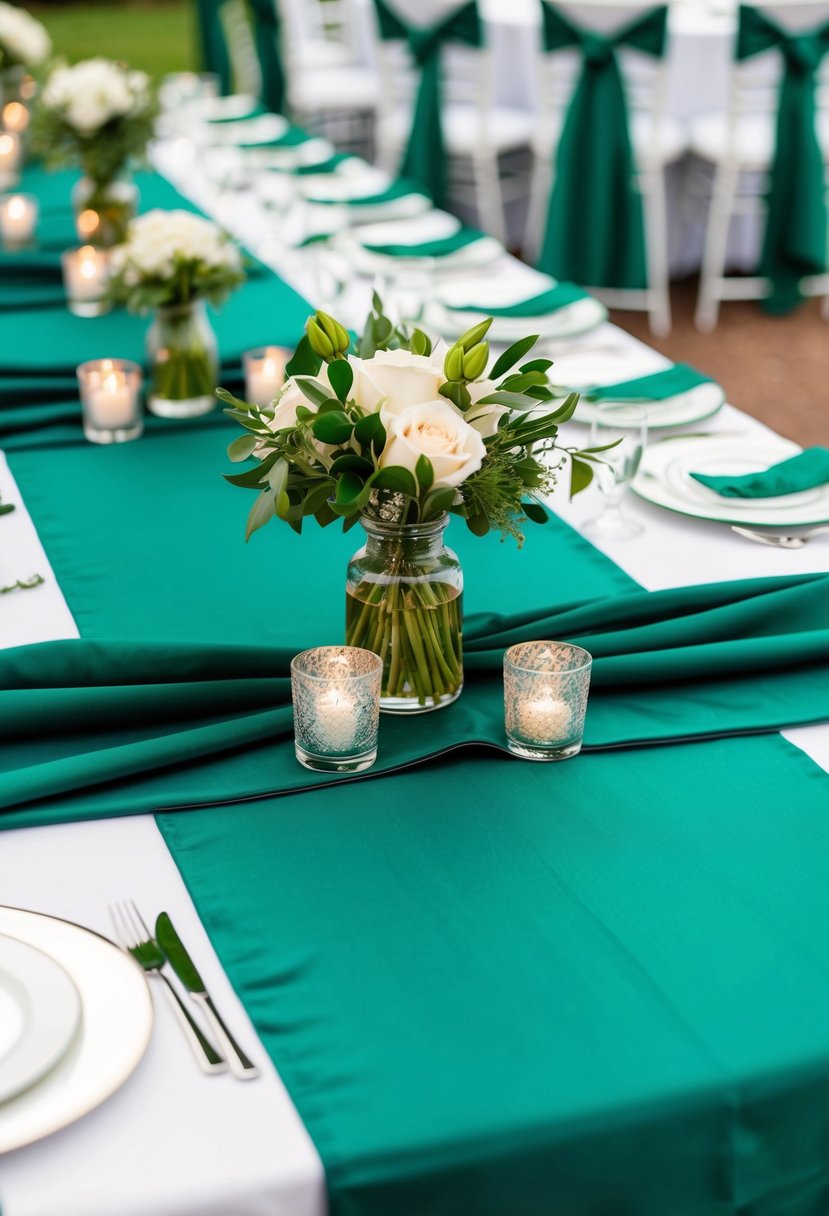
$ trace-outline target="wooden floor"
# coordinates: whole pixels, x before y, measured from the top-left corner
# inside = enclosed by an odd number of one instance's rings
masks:
[[[697,286],[696,278],[673,284],[674,327],[668,339],[652,338],[644,314],[613,312],[612,320],[677,362],[689,362],[724,385],[730,402],[803,446],[822,444],[829,446],[829,322],[822,320],[819,301],[807,301],[795,314],[787,317],[767,316],[754,302],[732,302],[722,306],[719,325],[713,334],[698,334],[692,322]]]

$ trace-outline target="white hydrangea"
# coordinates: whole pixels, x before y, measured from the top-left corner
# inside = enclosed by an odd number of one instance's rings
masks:
[[[102,58],[92,58],[68,67],[58,67],[50,75],[43,93],[43,105],[58,114],[82,136],[92,135],[113,119],[139,114],[147,108],[150,102],[149,78],[145,73],[129,69],[118,63]]]
[[[233,272],[241,271],[241,254],[217,225],[197,215],[181,210],[152,210],[132,222],[127,241],[112,251],[110,261],[111,274],[120,275],[128,286],[136,286],[143,280],[167,280],[173,275],[176,263],[187,261],[204,270],[223,268]]]
[[[45,27],[26,10],[0,0],[0,67],[19,65],[34,67],[43,63],[49,56],[51,49],[51,41]]]

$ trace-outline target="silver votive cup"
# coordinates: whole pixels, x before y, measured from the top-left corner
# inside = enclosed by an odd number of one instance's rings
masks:
[[[382,667],[381,657],[367,650],[345,646],[322,646],[302,652],[292,660],[291,671],[296,756],[300,764],[315,771],[341,773],[359,772],[369,768],[376,761]]]
[[[102,444],[126,442],[137,438],[142,434],[144,424],[141,400],[142,372],[138,364],[123,359],[95,359],[79,365],[77,370],[82,408],[84,435],[90,442]]]
[[[526,759],[548,761],[568,759],[578,754],[582,745],[592,662],[590,654],[579,646],[555,641],[532,641],[511,646],[504,655],[505,726],[509,750]]]
[[[109,312],[112,306],[106,295],[109,275],[109,258],[106,250],[87,245],[73,250],[66,250],[61,256],[63,278],[68,310],[75,315],[83,317],[97,317]]]
[[[274,345],[243,352],[243,364],[245,380],[245,398],[247,402],[263,407],[268,407],[284,384],[286,376],[286,365],[291,357],[291,350]]]

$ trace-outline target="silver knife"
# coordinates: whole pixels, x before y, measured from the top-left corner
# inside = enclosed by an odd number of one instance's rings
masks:
[[[168,914],[163,911],[156,920],[156,939],[179,979],[191,997],[200,1004],[219,1042],[234,1076],[244,1080],[255,1079],[259,1074],[257,1067],[246,1055],[239,1046],[217,1011],[198,971],[177,933]]]

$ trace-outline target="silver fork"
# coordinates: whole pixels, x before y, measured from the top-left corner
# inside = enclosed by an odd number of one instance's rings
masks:
[[[823,533],[829,533],[829,525],[817,527],[798,535],[790,535],[775,533],[766,533],[739,526],[733,525],[731,530],[736,533],[748,539],[778,548],[789,549],[800,549],[813,538]]]
[[[199,1065],[205,1073],[211,1074],[227,1071],[228,1063],[207,1038],[193,1019],[163,970],[166,959],[139,912],[133,900],[116,904],[110,904],[108,908],[116,938],[121,948],[132,955],[148,975],[159,979],[163,982],[166,995],[187,1040]]]

